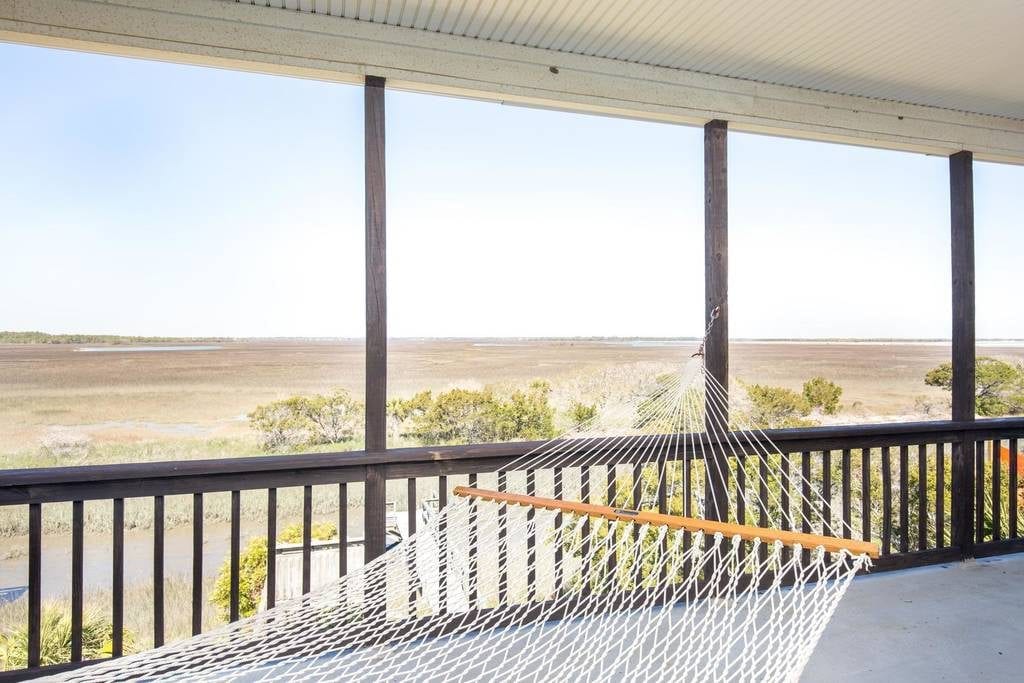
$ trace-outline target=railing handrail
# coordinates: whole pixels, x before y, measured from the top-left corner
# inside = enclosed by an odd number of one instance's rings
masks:
[[[376,452],[356,451],[214,459],[16,469],[0,471],[0,505],[216,491],[363,480],[363,467],[380,464],[394,469],[394,478],[479,471],[491,465],[498,467],[531,452],[548,441],[519,442],[399,448]],[[721,436],[725,445],[749,449],[770,440],[787,452],[866,447],[942,439],[957,440],[966,435],[984,439],[998,434],[1024,433],[1024,416],[966,421],[928,421],[825,426],[767,430],[755,445],[732,433]],[[721,445],[717,438],[701,434],[672,435],[678,445]],[[615,447],[596,447],[593,465],[615,462]],[[701,457],[698,449],[692,456]]]

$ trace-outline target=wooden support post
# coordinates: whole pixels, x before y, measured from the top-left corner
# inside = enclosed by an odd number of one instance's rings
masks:
[[[704,145],[705,191],[705,284],[706,322],[710,321],[717,308],[717,316],[705,346],[705,364],[708,375],[716,380],[727,392],[728,385],[728,225],[727,166],[727,121],[713,120],[705,125]],[[725,521],[728,515],[729,466],[725,451],[713,446],[705,461],[705,515],[708,519]],[[712,399],[709,390],[706,405],[715,400],[723,412],[723,420],[705,419],[706,431],[710,434],[728,429],[728,400]]]
[[[975,417],[975,286],[974,263],[973,155],[967,150],[950,156],[951,253],[952,271],[952,419],[963,421],[973,421]],[[960,441],[953,443],[951,517],[953,546],[959,547],[964,558],[974,557],[974,472],[975,446],[973,440],[965,434]]]
[[[367,75],[364,88],[365,188],[365,293],[366,298],[365,411],[365,449],[377,453],[386,449],[387,328],[386,303],[386,248],[385,117],[385,80],[381,78]],[[364,534],[365,542],[365,558],[367,562],[382,554],[385,548],[386,484],[381,466],[369,465],[366,472],[364,498],[365,502]]]

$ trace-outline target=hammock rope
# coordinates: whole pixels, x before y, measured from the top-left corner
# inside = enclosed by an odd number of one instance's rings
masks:
[[[77,680],[188,678],[192,680],[359,680],[473,681],[499,678],[520,681],[588,681],[690,679],[795,681],[855,573],[869,567],[877,548],[853,540],[850,527],[824,517],[830,502],[804,473],[783,470],[788,460],[763,431],[745,425],[741,415],[729,415],[726,389],[704,370],[702,354],[646,391],[603,407],[593,419],[491,474],[479,474],[477,488],[456,487],[454,498],[419,531],[368,564],[303,597],[191,639],[67,674]],[[728,482],[727,520],[704,521],[704,510],[720,509],[714,489],[703,491],[705,469]]]

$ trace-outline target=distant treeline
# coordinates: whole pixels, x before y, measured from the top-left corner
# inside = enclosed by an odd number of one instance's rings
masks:
[[[0,331],[0,343],[13,344],[111,344],[115,345],[124,344],[152,343],[187,342],[229,342],[232,338],[220,337],[159,337],[112,335],[78,334],[52,334],[35,331]]]

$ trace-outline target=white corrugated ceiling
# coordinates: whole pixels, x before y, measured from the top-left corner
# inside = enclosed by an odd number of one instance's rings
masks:
[[[546,49],[824,91],[1014,118],[1024,120],[1024,0],[402,0],[237,0],[245,4],[257,4]]]

